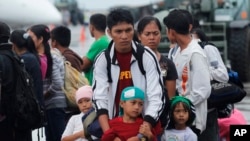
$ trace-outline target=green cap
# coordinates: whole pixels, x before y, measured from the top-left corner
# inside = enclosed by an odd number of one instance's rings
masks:
[[[172,98],[170,102],[171,103],[170,108],[172,109],[174,106],[175,105],[180,102],[181,102],[185,103],[190,109],[191,103],[191,101],[185,97],[181,96],[176,96]]]
[[[177,103],[181,102],[188,106],[189,108],[189,118],[187,122],[186,121],[186,125],[190,126],[190,124],[191,126],[196,116],[195,112],[195,108],[191,101],[187,98],[183,96],[177,96],[173,97],[170,101],[170,119],[169,124],[167,128],[167,129],[171,129],[174,128],[175,122],[172,114],[173,108]]]
[[[131,87],[127,87],[124,89],[123,90],[121,94],[120,100],[123,101],[125,101],[137,99],[141,99],[143,102],[145,98],[145,93],[139,88],[138,87],[130,86]],[[119,112],[120,111],[119,115],[123,115],[124,114],[123,112],[123,108],[120,107],[120,108]]]

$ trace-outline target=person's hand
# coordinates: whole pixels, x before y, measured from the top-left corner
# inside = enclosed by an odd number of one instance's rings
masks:
[[[146,125],[151,128],[149,129],[152,129],[152,126],[149,122],[143,121],[143,124],[141,125]]]
[[[153,135],[151,131],[151,126],[148,124],[142,124],[139,129],[139,133],[143,134],[145,136],[149,139],[152,139],[153,137]]]

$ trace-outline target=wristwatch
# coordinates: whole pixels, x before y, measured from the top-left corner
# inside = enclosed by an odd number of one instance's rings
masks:
[[[140,133],[136,136],[138,137],[140,141],[147,141],[147,137],[146,137],[142,134]]]

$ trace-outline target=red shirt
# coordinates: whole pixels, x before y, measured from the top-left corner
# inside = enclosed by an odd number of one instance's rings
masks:
[[[109,121],[109,126],[110,124],[111,129],[110,129],[104,133],[102,137],[102,141],[111,141],[115,139],[115,137],[118,137],[122,140],[120,141],[125,141],[131,137],[137,136],[140,126],[143,122],[143,119],[138,117],[134,123],[124,123],[122,117],[118,117]],[[154,141],[156,141],[156,137],[155,135]],[[153,134],[155,133],[153,128]]]
[[[120,53],[116,52],[116,58],[117,56],[118,63],[120,67],[120,74],[118,82],[117,90],[115,99],[116,109],[116,116],[120,115],[119,114],[119,105],[121,93],[123,89],[129,86],[133,86],[132,78],[130,69],[131,63],[130,65],[131,60],[132,52],[133,51],[126,53]]]

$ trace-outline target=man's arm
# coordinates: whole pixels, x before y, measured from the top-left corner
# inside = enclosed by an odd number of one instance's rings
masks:
[[[176,95],[176,80],[167,80],[165,83],[166,89],[167,87],[168,95],[169,99],[170,99]]]
[[[93,90],[93,101],[97,110],[98,119],[101,127],[103,131],[104,132],[110,128],[108,123],[109,119],[108,112],[109,92],[108,90],[109,88],[107,76],[107,71],[106,66],[107,68],[107,62],[105,62],[105,56],[106,55],[102,54],[96,59],[96,61],[94,64],[94,68],[93,75],[94,73]]]
[[[206,54],[209,61],[209,65],[211,76],[212,74],[213,79],[221,82],[228,82],[229,77],[228,74],[226,67],[222,59],[219,51],[216,47],[210,45],[206,45],[208,46],[205,46],[204,50]]]
[[[165,102],[165,97],[163,94],[163,90],[164,86],[160,69],[159,63],[154,54],[148,50],[146,52],[145,50],[143,61],[143,66],[146,72],[146,89],[147,101],[147,106],[145,109],[145,114],[144,119],[145,121],[150,123],[153,128],[156,124],[161,114],[166,101]]]
[[[191,100],[191,101],[194,105],[198,105],[200,103],[204,102],[209,96],[211,92],[210,77],[209,69],[208,66],[206,58],[200,54],[196,53],[194,53],[191,58],[191,65],[190,67],[192,68],[191,73],[191,78],[192,78],[191,82],[192,86],[192,90],[190,95],[187,95],[187,98]]]
[[[109,120],[108,115],[104,114],[103,114],[99,116],[98,119],[101,127],[103,131],[103,133],[108,130],[110,129],[109,123],[108,122]]]
[[[92,64],[91,60],[90,60],[85,56],[82,58],[83,62],[82,69],[84,71],[88,70],[91,66]]]

